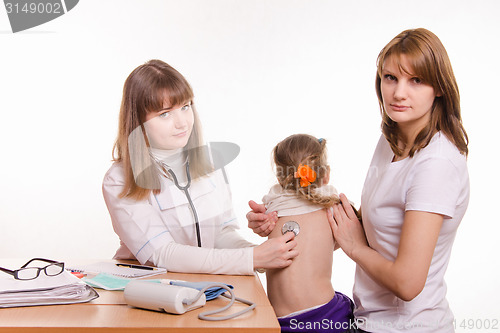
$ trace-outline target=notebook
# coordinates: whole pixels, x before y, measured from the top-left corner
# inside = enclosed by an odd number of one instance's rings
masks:
[[[117,276],[129,278],[134,278],[147,277],[165,273],[168,271],[164,268],[135,265],[133,266],[145,267],[149,268],[134,268],[121,266],[117,266],[117,262],[98,262],[86,265],[79,265],[68,267],[65,269],[76,272],[91,273],[95,274],[102,273],[111,274]]]

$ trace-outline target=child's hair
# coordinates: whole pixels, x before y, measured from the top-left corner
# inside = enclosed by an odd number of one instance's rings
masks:
[[[329,176],[330,168],[327,162],[326,139],[318,139],[310,135],[304,134],[296,134],[288,137],[277,144],[273,150],[273,158],[276,169],[276,175],[279,183],[283,189],[293,191],[301,197],[310,201],[313,203],[329,207],[340,202],[338,196],[328,196],[322,195],[314,189],[322,186],[325,179]],[[316,179],[306,186],[300,183],[300,179],[296,177],[296,173],[301,165],[306,165],[316,173]]]
[[[467,156],[468,152],[468,138],[461,119],[459,91],[449,58],[445,48],[437,36],[428,30],[420,28],[403,31],[387,44],[381,51],[377,60],[376,90],[382,117],[382,131],[396,156],[402,156],[403,150],[398,146],[399,134],[397,124],[389,118],[384,108],[381,90],[382,71],[385,62],[390,58],[394,59],[398,64],[401,71],[417,77],[427,84],[432,86],[437,95],[432,106],[430,122],[418,134],[409,152],[410,158],[419,150],[426,147],[436,132],[442,131],[461,153]],[[401,63],[402,54],[410,61],[411,68],[404,68]]]
[[[174,68],[160,60],[151,60],[135,68],[125,81],[119,117],[119,124],[118,135],[113,148],[113,161],[122,163],[125,176],[125,185],[120,197],[127,197],[139,200],[146,198],[152,190],[156,195],[161,190],[160,171],[150,154],[148,140],[144,125],[147,113],[156,112],[162,109],[166,100],[171,106],[175,106],[191,102],[194,118],[194,123],[191,135],[184,149],[190,162],[190,170],[193,178],[202,176],[211,171],[211,166],[203,145],[200,121],[192,101],[194,94],[187,80]]]

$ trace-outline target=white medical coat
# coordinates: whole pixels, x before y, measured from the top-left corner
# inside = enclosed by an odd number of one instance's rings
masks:
[[[253,274],[253,245],[242,238],[235,230],[238,226],[232,207],[231,195],[229,187],[221,170],[217,170],[208,176],[192,180],[189,191],[199,219],[202,247],[198,249],[194,219],[185,193],[177,188],[172,181],[164,177],[162,179],[162,191],[157,195],[151,193],[147,199],[140,201],[119,197],[125,183],[123,169],[121,163],[114,163],[105,175],[103,182],[103,195],[110,214],[114,230],[120,238],[120,247],[113,258],[118,259],[137,259],[140,263],[152,262],[169,270],[190,273],[239,274]]]

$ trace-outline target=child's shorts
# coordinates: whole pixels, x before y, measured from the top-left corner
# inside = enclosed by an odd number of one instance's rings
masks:
[[[304,311],[300,311],[287,316],[277,318],[281,327],[281,332],[326,332],[341,333],[349,330],[354,320],[353,313],[353,303],[350,298],[339,292],[335,292],[333,299],[329,302],[323,305]]]

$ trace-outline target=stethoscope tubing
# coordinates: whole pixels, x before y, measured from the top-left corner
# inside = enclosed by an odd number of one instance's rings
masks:
[[[189,193],[189,188],[191,184],[191,178],[189,170],[189,162],[186,162],[186,173],[188,181],[186,185],[184,186],[180,186],[180,185],[177,178],[175,174],[171,169],[167,169],[167,172],[172,176],[174,183],[179,190],[183,191],[189,203],[195,222],[195,226],[197,239],[197,243],[198,247],[202,247],[201,242],[201,236],[198,216],[193,202]]]

